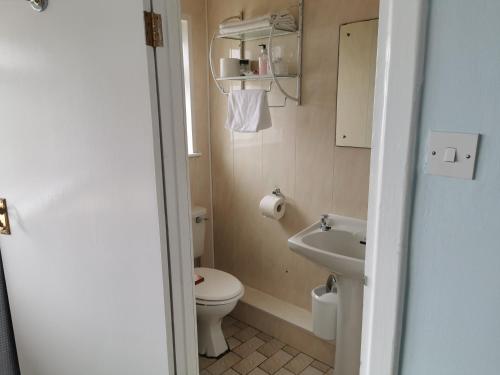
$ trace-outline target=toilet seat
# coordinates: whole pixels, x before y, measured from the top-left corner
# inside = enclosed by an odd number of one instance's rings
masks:
[[[193,269],[195,273],[203,277],[204,281],[195,286],[195,295],[197,304],[206,305],[217,305],[228,304],[238,300],[242,297],[244,290],[243,286],[239,280],[231,274],[218,270],[210,268],[201,267]]]

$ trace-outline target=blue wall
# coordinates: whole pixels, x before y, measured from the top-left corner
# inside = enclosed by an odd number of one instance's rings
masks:
[[[500,374],[500,0],[431,0],[423,104],[421,118],[420,141],[409,259],[409,274],[401,362],[401,375],[485,375]],[[468,181],[425,175],[423,169],[425,144],[429,130],[462,131],[482,134],[475,181]]]

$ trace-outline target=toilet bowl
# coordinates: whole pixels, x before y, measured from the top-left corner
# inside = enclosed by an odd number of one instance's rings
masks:
[[[195,286],[198,333],[198,346],[199,354],[209,357],[218,357],[229,349],[221,327],[222,319],[234,309],[238,301],[244,295],[244,288],[240,281],[235,277],[225,272],[214,269],[200,267],[202,268],[195,268],[195,273],[203,277],[204,281]]]

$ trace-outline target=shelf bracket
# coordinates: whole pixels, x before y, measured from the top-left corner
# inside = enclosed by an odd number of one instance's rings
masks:
[[[268,105],[269,108],[282,108],[286,107],[287,101],[288,98],[285,95],[284,100],[284,101],[282,105]]]

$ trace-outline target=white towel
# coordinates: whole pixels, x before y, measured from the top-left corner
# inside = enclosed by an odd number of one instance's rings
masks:
[[[270,27],[273,23],[277,30],[292,31],[297,30],[294,17],[287,11],[282,11],[281,13],[266,15],[242,21],[230,21],[219,25],[219,34],[224,35],[232,33],[246,32],[261,28]]]
[[[220,28],[219,33],[220,35],[224,35],[234,33],[247,32],[258,29],[262,28],[266,28],[270,26],[270,22],[267,20],[263,20],[255,22],[249,23],[248,23],[244,25],[240,25],[239,23],[236,25],[227,26],[222,28]]]
[[[271,19],[271,15],[268,14],[263,16],[257,17],[251,19],[243,20],[239,20],[235,21],[233,20],[222,23],[219,26],[220,29],[228,28],[244,26],[251,24],[258,23],[262,21],[268,21],[268,25]]]
[[[221,36],[232,34],[251,32],[259,29],[271,27],[265,21],[261,24],[255,24],[251,27],[247,26],[235,27],[220,29],[218,34]],[[293,24],[284,24],[280,23],[275,25],[275,30],[281,31],[294,32],[297,30],[296,26]]]
[[[228,110],[226,123],[225,127],[236,132],[256,132],[272,127],[270,112],[267,99],[266,91],[258,89],[247,89],[243,90],[232,91],[229,95],[228,102]]]

